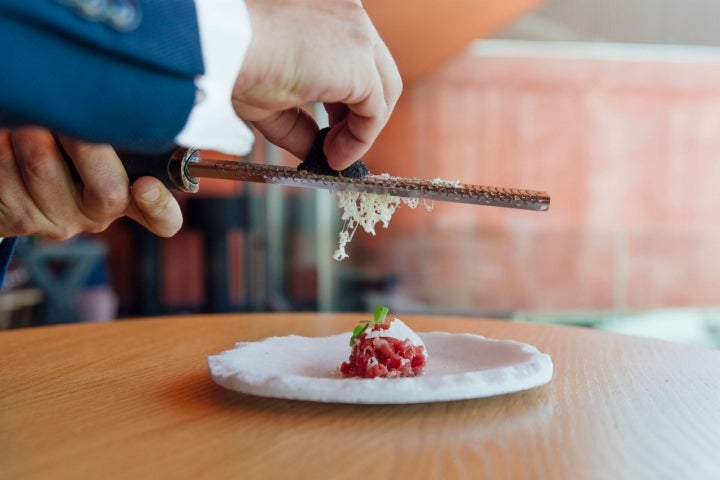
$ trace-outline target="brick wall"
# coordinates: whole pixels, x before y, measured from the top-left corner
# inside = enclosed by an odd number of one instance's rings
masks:
[[[550,212],[542,213],[438,203],[433,213],[404,211],[397,214],[389,230],[371,239],[358,235],[353,243],[356,267],[373,270],[391,268],[402,280],[395,294],[400,305],[420,304],[433,310],[494,313],[557,310],[633,310],[662,307],[720,306],[720,104],[720,61],[713,55],[677,52],[664,59],[661,50],[650,55],[614,48],[615,55],[564,55],[561,46],[526,55],[521,50],[509,55],[463,53],[430,76],[407,88],[395,117],[367,161],[373,170],[433,178],[459,179],[463,182],[545,190],[553,197]]]

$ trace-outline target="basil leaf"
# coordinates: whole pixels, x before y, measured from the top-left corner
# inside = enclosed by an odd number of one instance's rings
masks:
[[[389,308],[384,306],[380,306],[375,309],[374,314],[374,324],[378,325],[381,324],[385,323],[386,318],[389,311]]]

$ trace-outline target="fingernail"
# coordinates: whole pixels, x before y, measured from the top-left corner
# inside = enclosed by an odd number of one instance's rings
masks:
[[[145,192],[140,195],[140,197],[143,202],[148,204],[156,202],[159,198],[160,192],[158,188],[151,188]]]

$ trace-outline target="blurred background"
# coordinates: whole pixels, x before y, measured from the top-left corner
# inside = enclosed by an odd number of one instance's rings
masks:
[[[107,321],[139,316],[242,311],[368,311],[383,303],[394,312],[486,316],[516,320],[573,324],[719,347],[720,341],[720,100],[720,3],[713,0],[565,0],[403,1],[364,0],[364,4],[396,58],[405,82],[404,94],[388,126],[365,160],[372,172],[548,191],[553,199],[548,213],[437,203],[432,212],[399,208],[386,231],[380,227],[375,237],[358,231],[347,250],[351,257],[339,263],[332,259],[341,225],[335,197],[329,192],[203,180],[199,194],[179,196],[186,218],[184,229],[172,239],[157,239],[127,220],[114,223],[106,232],[53,245],[28,237],[20,246],[0,299],[0,329],[75,321]],[[296,166],[298,161],[259,140],[249,161]]]

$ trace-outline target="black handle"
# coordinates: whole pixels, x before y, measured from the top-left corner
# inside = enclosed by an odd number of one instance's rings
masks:
[[[169,189],[195,193],[199,187],[198,180],[188,172],[187,164],[201,161],[197,149],[178,148],[160,153],[142,153],[115,149],[126,171],[131,184],[140,177],[147,176],[152,176],[158,179]],[[356,161],[349,167],[341,171],[335,171],[329,165],[323,151],[324,140],[329,130],[328,126],[317,133],[311,150],[306,159],[298,166],[298,170],[322,175],[341,176],[352,178],[363,178],[369,174],[367,166],[360,160]],[[82,182],[71,158],[62,145],[58,136],[54,135],[56,145],[66,162],[75,182]]]
[[[142,154],[126,152],[118,152],[127,172],[131,182],[142,176],[154,176],[159,179],[170,189],[193,193],[197,192],[199,188],[199,179],[191,175],[189,168],[189,164],[200,163],[200,151],[193,148],[175,148],[177,149],[160,154]]]
[[[180,148],[158,153],[141,153],[116,149],[117,154],[122,162],[131,184],[140,177],[149,176],[157,178],[169,189],[196,193],[198,189],[198,180],[188,174],[186,168],[187,161],[197,161],[197,150]],[[60,141],[57,135],[54,135],[56,145],[67,164],[73,179],[77,182],[82,181],[74,163]]]
[[[180,190],[174,181],[170,174],[170,169],[171,159],[175,151],[174,150],[168,151],[158,154],[151,154],[116,150],[126,171],[131,184],[140,177],[147,176],[151,176],[160,180],[167,188],[171,189]]]
[[[159,179],[168,189],[194,193],[199,189],[199,180],[188,173],[187,163],[200,162],[199,153],[197,149],[178,148],[158,154],[150,154],[117,150],[118,155],[122,161],[131,183],[143,176],[152,176]]]

